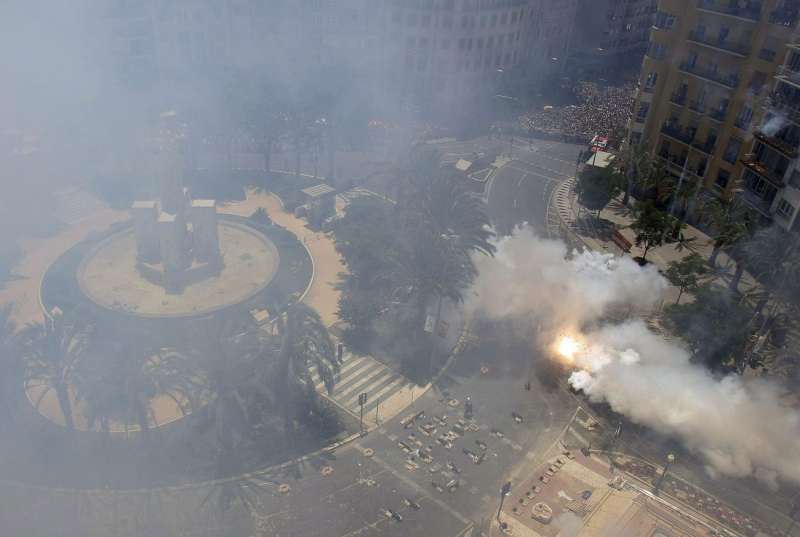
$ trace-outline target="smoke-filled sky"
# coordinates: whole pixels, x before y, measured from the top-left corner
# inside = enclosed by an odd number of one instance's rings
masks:
[[[617,258],[594,252],[580,253],[569,259],[567,247],[561,242],[539,238],[530,228],[517,228],[512,236],[498,240],[496,258],[476,258],[481,271],[474,289],[477,294],[472,307],[490,317],[533,317],[553,339],[564,333],[573,334],[582,344],[575,354],[574,371],[570,378],[572,385],[588,394],[593,401],[605,401],[616,411],[636,422],[681,439],[686,446],[702,456],[711,470],[733,476],[753,476],[770,481],[777,477],[800,484],[800,454],[795,447],[800,434],[800,414],[781,404],[778,387],[762,380],[730,376],[718,379],[702,367],[691,363],[689,351],[674,340],[666,340],[651,331],[638,319],[606,324],[605,315],[612,306],[627,306],[642,311],[661,302],[667,283],[652,266],[641,268],[629,258]],[[549,349],[553,340],[538,342]]]

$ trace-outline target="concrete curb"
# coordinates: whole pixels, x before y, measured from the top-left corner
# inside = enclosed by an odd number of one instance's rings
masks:
[[[310,290],[313,285],[315,279],[316,271],[316,267],[314,258],[307,246],[303,240],[298,238],[306,251],[311,261],[312,269],[311,277],[309,282],[306,288],[299,298],[298,297],[298,302],[303,302]],[[282,209],[286,208],[285,207],[285,203],[279,195],[269,190],[269,194],[277,199]]]

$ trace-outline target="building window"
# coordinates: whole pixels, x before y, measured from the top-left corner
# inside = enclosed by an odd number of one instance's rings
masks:
[[[452,16],[448,16],[450,15],[444,17],[443,22],[443,27],[447,29],[451,29],[453,25],[453,20]]]
[[[425,14],[427,15],[423,15],[421,19],[421,23],[422,27],[426,27],[424,28],[430,27],[431,19],[430,15]]]
[[[729,141],[725,151],[723,155],[723,159],[729,163],[734,164],[738,158],[739,153],[741,148],[742,140],[735,138],[731,138]]]
[[[776,213],[781,216],[787,219],[787,220],[791,220],[795,212],[795,207],[791,204],[785,199],[781,199],[778,204],[776,208]]]
[[[647,116],[649,111],[650,103],[646,102],[641,102],[636,117],[636,122],[644,122]]]
[[[486,27],[487,23],[487,17],[486,15],[482,15],[480,19],[480,28],[482,29]]]
[[[506,12],[502,13],[500,21],[501,24],[506,24],[508,20],[508,14],[509,13]]]
[[[497,14],[493,14],[491,17],[490,22],[490,27],[493,28],[496,26],[497,22]]]
[[[664,12],[657,12],[655,19],[655,26],[658,28],[667,30],[672,29],[676,21],[676,17],[672,15],[668,14]]]
[[[723,169],[719,169],[717,175],[715,182],[715,186],[723,191],[727,186],[730,179],[730,173]]]
[[[450,40],[448,39],[443,39],[441,43],[441,48],[444,50],[449,50],[450,44]]]
[[[645,82],[645,88],[646,90],[650,89],[653,89],[656,85],[658,78],[658,73],[656,72],[650,72],[647,76]]]
[[[753,113],[752,109],[746,106],[744,106],[735,121],[736,126],[742,129],[747,129],[752,119]]]
[[[412,13],[408,15],[407,24],[411,27],[416,26],[417,22],[417,17],[416,13]]]

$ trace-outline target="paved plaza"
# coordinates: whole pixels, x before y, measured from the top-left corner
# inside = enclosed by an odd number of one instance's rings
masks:
[[[135,239],[132,229],[105,238],[81,264],[78,270],[78,280],[83,292],[96,303],[106,308],[146,317],[179,317],[203,315],[246,300],[265,288],[273,278],[280,262],[279,252],[273,243],[259,232],[240,224],[222,221],[218,228],[223,265],[219,274],[201,274],[203,267],[199,267],[197,273],[180,293],[169,292],[165,287],[147,278],[137,266]]]

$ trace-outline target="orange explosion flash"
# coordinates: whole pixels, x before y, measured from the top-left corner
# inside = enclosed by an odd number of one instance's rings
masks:
[[[563,362],[571,364],[575,362],[575,357],[580,349],[581,345],[579,341],[573,337],[564,334],[557,343],[555,348],[557,353]]]

